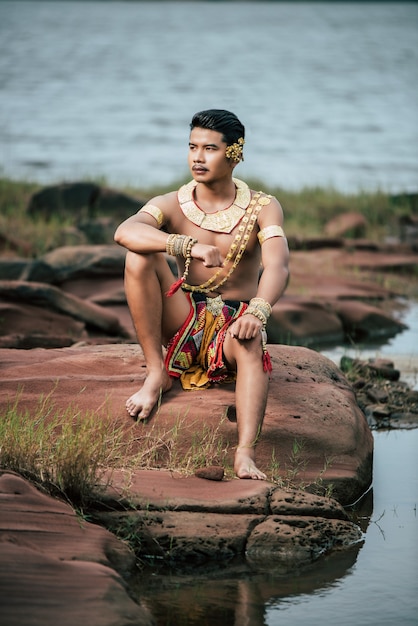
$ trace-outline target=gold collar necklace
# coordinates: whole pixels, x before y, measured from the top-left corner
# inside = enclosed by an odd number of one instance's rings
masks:
[[[182,186],[178,192],[178,200],[182,211],[186,218],[198,226],[204,229],[222,233],[230,233],[240,221],[249,205],[251,198],[251,192],[247,184],[239,179],[233,178],[233,181],[236,187],[236,195],[233,204],[226,209],[213,213],[207,214],[198,207],[194,200],[194,194],[197,184],[194,179],[187,184]]]

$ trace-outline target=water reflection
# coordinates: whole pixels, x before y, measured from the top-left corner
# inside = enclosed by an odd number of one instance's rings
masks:
[[[159,626],[202,626],[218,624],[225,626],[266,626],[266,612],[270,604],[277,604],[283,601],[288,602],[293,598],[302,594],[312,594],[327,590],[337,585],[339,580],[350,575],[363,543],[360,542],[347,550],[330,554],[300,571],[285,571],[276,563],[264,563],[263,567],[254,568],[248,563],[240,562],[212,568],[207,565],[181,572],[162,570],[158,572],[155,568],[142,572],[137,596],[150,610]],[[363,521],[363,527],[366,518],[363,509],[359,516]]]
[[[358,624],[369,626],[415,625],[418,612],[418,599],[415,582],[418,574],[418,547],[416,541],[418,527],[417,508],[418,480],[418,430],[375,432],[374,487],[349,513],[365,534],[365,541],[353,546],[349,550],[328,554],[301,571],[284,572],[277,564],[264,562],[261,567],[242,562],[222,564],[212,568],[205,566],[191,567],[189,571],[170,571],[165,567],[147,569],[141,572],[137,582],[136,596],[150,608],[158,626],[278,626],[284,623],[296,626],[331,623],[337,618],[339,626]]]

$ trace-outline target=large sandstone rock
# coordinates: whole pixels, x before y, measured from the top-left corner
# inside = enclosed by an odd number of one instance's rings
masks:
[[[148,610],[132,600],[128,593],[125,579],[134,567],[134,555],[126,546],[106,530],[78,518],[69,505],[42,494],[19,476],[4,472],[0,477],[0,592],[1,622],[6,626],[47,626],[55,624],[70,626],[77,624],[93,624],[99,626],[151,626],[155,623]]]
[[[389,300],[395,300],[398,294],[369,280],[346,275],[350,267],[374,265],[384,271],[390,271],[394,267],[401,267],[406,271],[413,271],[418,262],[417,255],[396,254],[383,251],[351,251],[335,248],[318,249],[314,255],[305,251],[293,251],[291,257],[291,280],[286,293],[274,307],[268,326],[269,343],[285,343],[314,346],[333,345],[355,340],[374,340],[393,336],[405,328],[404,324],[387,312]],[[62,306],[56,303],[65,301],[66,293],[95,306],[98,320],[112,315],[118,319],[119,330],[108,330],[100,323],[100,342],[113,342],[115,337],[136,339],[123,288],[123,278],[125,251],[115,244],[63,246],[33,261],[21,259],[0,259],[0,278],[15,282],[14,289],[2,289],[0,296],[7,303],[18,301],[22,307],[27,303],[28,307],[39,304],[38,296],[32,297],[40,289],[23,289],[19,281],[26,283],[42,283],[46,285],[43,290],[50,300],[49,309],[63,313]],[[33,317],[28,308],[28,332],[19,333],[4,320],[1,332],[3,347],[57,347],[68,346],[80,339],[70,332],[48,336],[43,332],[33,332]],[[97,325],[86,320],[87,340],[97,342]],[[56,287],[53,292],[47,285]],[[74,315],[66,309],[65,314]]]
[[[311,350],[298,347],[271,345],[270,349],[273,363],[273,371],[263,430],[257,452],[260,467],[272,476],[291,484],[308,486],[312,490],[322,490],[331,485],[333,496],[343,504],[354,502],[371,484],[373,439],[363,414],[357,405],[353,391],[341,372],[330,360]],[[104,407],[114,418],[115,428],[126,428],[126,436],[132,440],[132,453],[140,449],[147,434],[177,430],[176,450],[179,457],[189,454],[203,428],[212,429],[227,449],[225,462],[232,465],[236,435],[234,385],[220,386],[201,391],[184,392],[177,382],[164,397],[156,415],[147,424],[139,423],[132,431],[132,421],[127,417],[124,405],[126,398],[141,385],[145,375],[145,364],[139,347],[132,345],[109,345],[30,351],[0,349],[1,376],[0,387],[0,407],[16,397],[17,384],[21,387],[20,400],[22,405],[31,408],[41,394],[52,392],[58,407],[74,406],[89,411]]]
[[[29,265],[20,277],[22,280],[58,284],[68,280],[87,277],[93,279],[106,276],[123,276],[126,250],[115,244],[113,245],[94,245],[64,246],[51,251]]]
[[[30,308],[35,306],[70,317],[83,322],[91,327],[112,335],[126,336],[126,332],[121,325],[117,316],[110,311],[93,303],[86,301],[64,292],[57,287],[44,283],[21,281],[0,281],[0,297],[4,300],[22,303],[29,305],[28,313],[30,316]],[[37,326],[37,315],[31,322],[35,330]],[[5,325],[1,334],[6,335],[9,326]]]
[[[166,471],[155,472],[135,471],[130,476],[122,473],[113,475],[113,486],[108,491],[106,512],[100,511],[95,516],[110,529],[127,527],[141,539],[137,554],[142,558],[151,557],[183,563],[226,560],[236,557],[244,557],[257,567],[269,560],[275,563],[274,567],[287,571],[299,569],[335,549],[350,547],[359,542],[362,537],[360,529],[350,521],[344,509],[335,500],[290,489],[285,490],[264,482],[231,480],[214,483],[193,477],[182,477]]]

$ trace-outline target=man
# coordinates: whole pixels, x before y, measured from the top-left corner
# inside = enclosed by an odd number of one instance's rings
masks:
[[[265,326],[272,307],[284,292],[288,278],[288,246],[283,230],[283,212],[276,198],[249,189],[245,183],[233,177],[234,169],[243,157],[245,129],[236,116],[228,111],[213,109],[194,114],[190,127],[188,162],[193,180],[176,191],[152,198],[139,212],[121,224],[115,234],[115,241],[127,249],[125,276],[126,296],[137,335],[146,362],[147,374],[143,386],[126,401],[127,412],[133,417],[146,420],[164,392],[171,388],[172,378],[179,378],[185,389],[202,388],[214,383],[236,380],[235,387],[238,441],[233,468],[239,478],[266,479],[265,475],[255,464],[255,446],[260,433],[265,411],[271,367],[266,346]],[[175,256],[180,277],[176,282],[164,254]]]

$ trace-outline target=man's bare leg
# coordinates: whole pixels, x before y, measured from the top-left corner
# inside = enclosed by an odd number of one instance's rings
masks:
[[[238,434],[238,444],[234,461],[234,468],[236,475],[240,478],[266,480],[266,475],[257,468],[255,461],[255,449],[257,441],[260,435],[266,406],[269,381],[269,374],[263,371],[261,339],[243,341],[226,336],[224,348],[225,356],[230,364],[236,368],[237,374],[236,388],[235,392]]]
[[[159,254],[140,255],[129,251],[126,258],[125,273],[125,293],[139,343],[144,355],[147,371],[146,378],[142,387],[127,400],[126,407],[129,414],[140,419],[148,418],[153,409],[160,399],[162,394],[170,389],[172,382],[165,369],[162,345],[165,340],[173,336],[185,319],[189,310],[189,305],[184,295],[181,291],[170,298],[166,298],[165,293],[174,279],[170,269],[163,255]]]

